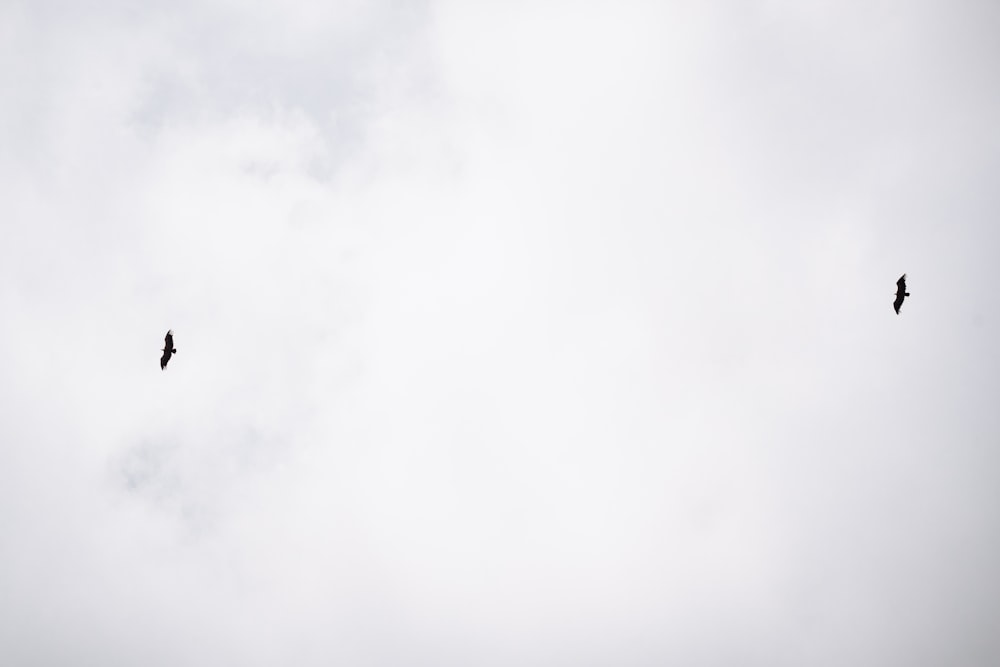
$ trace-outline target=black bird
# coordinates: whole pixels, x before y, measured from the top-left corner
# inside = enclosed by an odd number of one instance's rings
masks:
[[[165,369],[170,359],[172,354],[177,353],[177,349],[174,348],[172,330],[168,330],[165,337],[165,346],[162,351],[163,351],[160,361],[161,370]]]
[[[910,293],[906,291],[906,274],[903,274],[897,282],[897,290],[895,299],[893,305],[895,311],[898,316],[900,309],[905,297],[910,296]]]

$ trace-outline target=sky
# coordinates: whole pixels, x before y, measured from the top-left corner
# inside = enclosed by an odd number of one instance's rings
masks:
[[[6,0],[0,9],[0,443],[0,663],[14,665],[699,666],[983,665],[1000,663],[1000,409],[1000,303],[990,286],[1000,240],[999,5],[989,2],[770,0],[685,2],[189,0],[141,3]],[[898,316],[891,310],[896,280],[905,271],[911,293]],[[168,328],[178,351],[164,372],[157,361]]]

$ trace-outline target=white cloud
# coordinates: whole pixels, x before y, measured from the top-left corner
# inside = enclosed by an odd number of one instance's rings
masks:
[[[983,287],[995,235],[992,8],[981,2],[946,9],[898,4],[713,3],[706,6],[500,4],[212,3],[135,11],[14,5],[4,8],[0,80],[15,93],[3,110],[2,204],[0,379],[0,653],[6,663],[393,664],[703,664],[986,663],[999,652],[989,621],[997,614],[994,465],[995,317]],[[895,278],[909,271],[912,295],[898,319],[890,309]],[[164,373],[157,368],[160,340],[170,326],[179,352]]]

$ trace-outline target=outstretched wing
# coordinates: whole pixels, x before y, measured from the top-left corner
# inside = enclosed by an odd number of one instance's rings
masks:
[[[897,291],[893,306],[897,316],[906,294],[906,274],[903,274],[897,282]]]
[[[173,341],[172,330],[169,329],[165,337],[165,344],[160,361],[161,370],[164,370],[171,357],[174,350]]]

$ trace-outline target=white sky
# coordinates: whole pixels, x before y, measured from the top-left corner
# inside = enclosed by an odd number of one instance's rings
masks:
[[[992,292],[1000,210],[1000,5],[988,1],[494,2],[29,2],[0,3],[0,664],[17,665],[908,665],[983,665],[1000,663],[1000,370],[998,300]],[[891,309],[896,280],[907,271],[911,295],[898,318]],[[179,351],[163,373],[157,362],[168,327]]]

